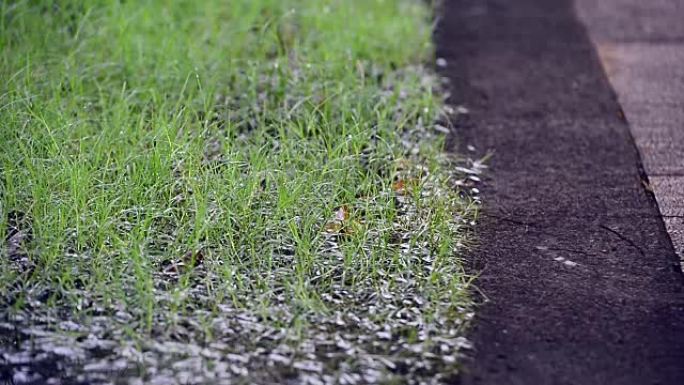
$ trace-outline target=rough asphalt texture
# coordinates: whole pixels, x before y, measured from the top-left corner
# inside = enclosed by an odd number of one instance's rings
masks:
[[[645,169],[648,175],[666,225],[676,251],[684,260],[684,0],[575,0],[579,16],[587,25],[606,72],[617,93],[642,157]]]
[[[481,151],[494,150],[489,180],[483,189],[485,206],[479,229],[480,245],[473,256],[474,268],[481,271],[479,286],[490,301],[480,309],[471,337],[476,349],[461,381],[465,384],[684,384],[684,277],[652,194],[643,185],[648,182],[626,121],[585,29],[577,19],[571,0],[446,0],[436,35],[439,56],[449,63],[443,74],[452,80],[452,104],[466,106],[471,114],[454,122],[462,145],[472,144]]]

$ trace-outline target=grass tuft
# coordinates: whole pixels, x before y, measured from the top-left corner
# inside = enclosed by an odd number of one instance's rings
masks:
[[[442,152],[444,138],[432,125],[444,115],[435,77],[421,65],[432,58],[430,10],[422,1],[357,0],[108,1],[5,1],[0,2],[0,244],[0,298],[4,323],[20,331],[20,339],[0,331],[7,355],[26,351],[23,341],[39,339],[32,349],[60,359],[62,375],[97,380],[105,368],[118,368],[122,378],[152,378],[163,376],[207,383],[223,377],[249,382],[270,382],[287,378],[355,383],[406,378],[446,380],[458,370],[454,362],[467,342],[460,335],[471,314],[468,283],[458,259],[478,204],[453,169],[458,160]],[[43,368],[47,365],[34,356],[35,368]]]

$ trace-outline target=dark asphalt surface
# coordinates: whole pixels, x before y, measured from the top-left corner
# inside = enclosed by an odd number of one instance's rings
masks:
[[[478,286],[489,299],[480,309],[470,337],[476,346],[462,379],[463,384],[684,384],[684,278],[652,194],[643,187],[646,177],[626,121],[583,25],[577,20],[571,0],[446,0],[436,34],[437,54],[449,63],[443,74],[452,80],[452,104],[466,106],[471,112],[454,123],[461,146],[472,144],[480,151],[494,150],[490,175],[482,190],[485,204],[479,228],[479,246],[472,255],[473,269],[481,273]]]

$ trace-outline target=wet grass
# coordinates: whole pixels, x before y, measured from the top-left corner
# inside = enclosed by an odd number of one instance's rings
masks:
[[[470,315],[468,281],[457,259],[476,211],[469,187],[472,180],[452,172],[458,160],[442,153],[444,137],[432,124],[448,115],[437,92],[437,80],[422,65],[432,61],[430,10],[421,0],[320,0],[146,1],[4,1],[0,3],[0,237],[0,295],[5,323],[17,329],[66,330],[75,335],[95,335],[120,345],[132,341],[141,355],[152,348],[139,342],[148,339],[187,342],[249,357],[224,368],[229,377],[268,382],[276,378],[316,375],[325,380],[352,373],[349,383],[410,373],[416,376],[455,372],[462,329]],[[120,366],[129,376],[144,378],[159,375],[153,364],[111,347],[113,357],[124,356],[138,367]],[[381,359],[379,368],[350,356],[363,353]],[[261,343],[265,328],[281,333],[274,343]],[[325,339],[338,341],[333,350],[320,347]],[[264,326],[251,330],[241,320]],[[13,352],[25,350],[15,338]],[[312,331],[330,321],[330,328]]]

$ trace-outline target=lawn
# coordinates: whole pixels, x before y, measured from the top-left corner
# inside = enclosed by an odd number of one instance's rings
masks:
[[[469,243],[479,201],[472,191],[481,165],[444,152],[445,124],[453,112],[443,104],[431,44],[432,10],[423,0],[402,0],[10,1],[0,0],[0,337],[0,380],[40,384],[55,376],[68,383],[301,383],[444,382],[456,374],[461,350],[469,345],[462,335],[472,313],[469,284],[460,259]]]

